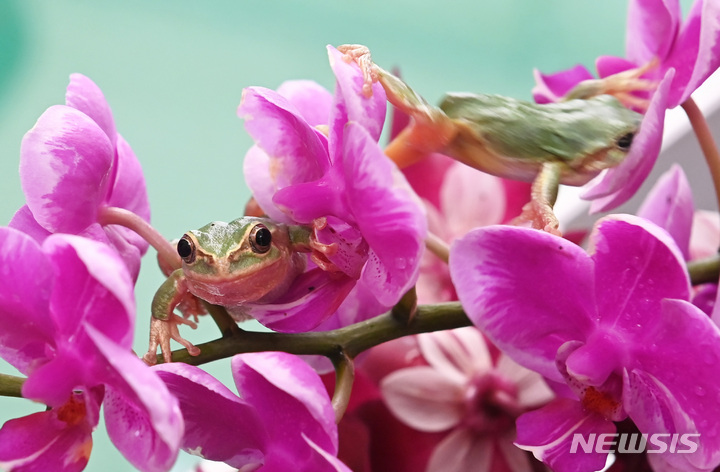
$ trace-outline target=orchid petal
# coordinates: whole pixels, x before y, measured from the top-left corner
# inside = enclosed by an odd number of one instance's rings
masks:
[[[689,258],[690,235],[693,222],[694,207],[690,185],[680,165],[674,164],[671,169],[661,176],[653,188],[649,192],[637,213],[637,215],[654,223],[669,232],[681,250],[685,259]]]
[[[648,62],[654,58],[665,58],[673,44],[673,40],[678,31],[682,15],[678,0],[647,1],[633,0],[629,5],[626,35],[626,52],[628,59],[638,64],[642,64]]]
[[[311,462],[307,464],[302,464],[306,467],[300,470],[311,472],[352,472],[352,470],[348,467],[338,458],[324,450],[303,433],[303,437],[315,453],[312,457]]]
[[[601,470],[606,463],[607,453],[597,452],[595,448],[590,452],[582,451],[582,444],[577,448],[577,453],[571,454],[571,443],[574,437],[580,435],[585,439],[603,434],[612,434],[616,432],[615,424],[596,414],[586,412],[578,401],[566,399],[558,399],[541,408],[522,415],[516,420],[518,436],[515,444],[522,449],[532,452],[534,456],[557,472],[587,472]]]
[[[290,102],[274,91],[260,87],[244,88],[241,104],[238,108],[238,115],[245,120],[245,128],[259,146],[270,156],[271,174],[279,189],[292,184],[312,181],[320,178],[329,166],[326,137],[303,120]]]
[[[417,338],[423,356],[433,368],[448,378],[460,383],[477,373],[490,371],[493,367],[492,359],[482,334],[474,326],[447,331],[420,334]]]
[[[698,210],[694,214],[689,246],[690,260],[694,260],[712,256],[717,253],[718,247],[720,247],[720,213],[702,210]]]
[[[664,454],[663,459],[683,470],[692,470],[689,465],[704,470],[720,463],[720,415],[718,411],[716,394],[720,389],[720,329],[701,311],[691,304],[682,300],[665,299],[662,303],[657,322],[646,327],[644,342],[635,343],[636,367],[629,371],[624,392],[627,397],[625,402],[628,413],[640,430],[645,433],[697,433],[698,451],[692,454]]]
[[[70,82],[67,87],[65,97],[66,105],[82,112],[94,121],[104,132],[113,146],[117,139],[117,134],[112,112],[100,88],[89,78],[81,74],[76,73],[70,75]]]
[[[320,85],[313,81],[307,80],[291,80],[282,83],[277,89],[277,93],[286,98],[298,111],[310,126],[327,125],[329,121],[333,99],[332,94]]]
[[[585,338],[592,330],[596,316],[594,296],[593,263],[582,249],[563,239],[540,231],[517,227],[495,226],[475,230],[455,242],[451,248],[449,266],[461,303],[469,318],[503,351],[519,363],[553,380],[563,381],[555,365],[556,352],[565,341]]]
[[[343,54],[331,46],[327,46],[328,53],[331,67],[337,79],[336,106],[339,110],[336,115],[344,115],[343,122],[355,122],[364,127],[375,142],[379,141],[387,109],[386,100],[386,95],[380,82],[372,83],[372,97],[365,97],[362,92],[362,87],[364,80],[363,75],[358,65],[343,60]]]
[[[535,408],[544,404],[552,400],[555,395],[542,376],[537,373],[523,367],[516,363],[502,352],[497,361],[496,371],[513,384],[517,386],[518,392],[518,401],[519,405],[525,408]]]
[[[303,435],[310,439],[318,446],[331,454],[336,455],[338,447],[337,430],[334,413],[326,390],[318,375],[309,366],[296,356],[279,352],[265,352],[235,355],[232,360],[233,377],[241,397],[256,408],[269,434],[266,456],[266,467],[271,470],[285,466],[287,470],[293,469],[295,464],[306,462],[311,458],[313,449],[304,439]]]
[[[606,170],[588,184],[582,198],[589,200],[593,199],[591,207],[591,212],[607,211],[618,206],[628,200],[638,189],[650,173],[659,154],[662,138],[668,95],[673,78],[674,72],[669,70],[658,87],[653,97],[641,124],[639,132],[634,137],[630,152],[618,166]]]
[[[273,162],[266,152],[256,145],[253,145],[246,154],[243,163],[243,170],[246,183],[250,189],[255,200],[266,215],[270,218],[281,223],[293,223],[294,221],[273,203],[273,197],[277,189],[272,174],[272,170]]]
[[[259,466],[263,465],[266,436],[264,428],[253,408],[234,394],[218,380],[196,367],[180,363],[156,365],[153,369],[178,399],[186,428],[182,444],[184,450],[201,455],[205,459],[224,462],[236,468]]]
[[[505,193],[503,183],[500,178],[480,172],[468,166],[458,163],[448,169],[441,190],[440,198],[441,204],[440,210],[446,217],[446,223],[451,234],[456,235],[463,235],[475,228],[499,223],[505,214],[506,204],[504,197]]]
[[[10,222],[8,223],[8,227],[17,229],[30,236],[38,243],[42,243],[51,233],[38,224],[27,205],[23,205],[14,215]]]
[[[532,91],[535,102],[541,104],[558,102],[580,82],[586,80],[590,80],[594,78],[592,74],[582,65],[579,64],[570,69],[552,74],[542,74],[537,68],[533,72],[536,84]]]
[[[450,377],[430,366],[418,366],[401,369],[391,373],[382,380],[381,387],[384,400],[391,412],[404,423],[417,430],[427,432],[438,432],[447,430],[461,423],[464,413],[462,398],[463,381]]]
[[[389,306],[397,302],[400,298],[417,280],[418,268],[427,230],[423,211],[412,195],[407,182],[383,153],[364,128],[354,123],[346,125],[343,155],[344,174],[349,185],[346,192],[347,202],[359,228],[370,248],[367,264],[363,271],[362,277],[369,287],[373,287],[377,299],[381,303]]]
[[[84,469],[88,461],[92,447],[92,432],[93,426],[85,422],[71,425],[58,419],[57,410],[50,410],[7,421],[0,430],[0,469],[21,472],[51,470],[61,472],[78,472]]]
[[[285,332],[303,332],[313,329],[333,314],[356,282],[352,279],[342,275],[336,276],[317,268],[315,268],[300,275],[284,295],[271,303],[259,304],[248,303],[241,306],[239,311],[244,314],[248,314],[265,326],[273,330]]]
[[[105,195],[114,154],[113,146],[104,131],[85,114],[71,107],[58,105],[49,108],[40,117],[35,125],[23,138],[21,150],[20,177],[27,204],[39,224],[49,231],[78,233],[97,219],[98,208]]]
[[[42,247],[51,259],[57,278],[50,302],[50,308],[61,335],[68,339],[72,337],[86,324],[91,325],[119,345],[129,349],[132,344],[135,310],[133,288],[133,283],[122,261],[110,247],[78,236],[61,234],[54,234],[47,238]]]
[[[458,428],[446,436],[436,447],[433,451],[427,466],[427,472],[492,472],[494,440],[484,436],[474,434],[470,430],[463,428]]]
[[[26,375],[37,365],[49,360],[46,346],[54,346],[55,325],[47,309],[53,282],[53,274],[52,267],[38,243],[29,236],[13,228],[0,227],[0,246],[3,250],[0,254],[0,271],[3,281],[0,288],[0,356]]]
[[[596,60],[595,66],[599,76],[603,78],[631,69],[638,68],[637,64],[625,58],[613,56],[599,56]]]
[[[144,471],[165,471],[175,462],[184,432],[184,425],[177,399],[171,395],[163,381],[145,364],[130,351],[117,346],[114,342],[92,326],[86,326],[87,334],[94,342],[106,365],[103,371],[96,373],[96,377],[102,379],[106,386],[106,392],[103,405],[108,435],[115,446],[134,466]]]
[[[591,246],[589,251],[595,263],[595,273],[598,309],[601,325],[612,326],[613,330],[633,338],[646,330],[655,322],[662,298],[689,299],[690,285],[682,254],[668,234],[656,225],[631,215],[611,215],[599,221],[590,237]]]
[[[458,166],[464,167],[465,166],[442,154],[434,153],[416,163],[404,168],[403,173],[408,182],[415,191],[419,197],[430,202],[437,210],[441,209],[440,191],[442,188],[446,173],[449,169]],[[481,174],[476,171],[473,171],[477,177]]]

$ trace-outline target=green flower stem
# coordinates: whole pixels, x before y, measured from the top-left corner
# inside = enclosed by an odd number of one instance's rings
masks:
[[[167,266],[174,270],[181,267],[181,262],[177,252],[170,242],[163,237],[158,231],[147,222],[134,213],[125,209],[116,207],[104,207],[99,214],[99,221],[101,225],[115,224],[129,228],[148,242],[158,252],[159,256]]]
[[[720,275],[720,254],[717,254],[704,259],[688,262],[688,269],[692,285],[696,285],[704,283],[717,283]]]
[[[389,312],[374,318],[332,331],[299,333],[285,333],[240,331],[230,336],[197,345],[202,350],[199,356],[190,356],[184,348],[172,353],[173,360],[198,365],[230,357],[236,354],[248,352],[281,351],[299,355],[322,355],[334,360],[343,354],[352,359],[360,353],[372,347],[397,338],[420,333],[452,329],[471,325],[458,301],[442,304],[418,306],[415,316],[407,323],[399,321]]]
[[[3,374],[0,373],[0,396],[18,397],[22,397],[21,392],[22,386],[25,380],[25,378]]]
[[[718,208],[720,211],[720,154],[707,122],[702,112],[692,98],[688,98],[685,102],[681,104],[688,117],[706,160],[713,182],[715,190]]]
[[[335,413],[336,423],[339,423],[348,407],[353,385],[355,374],[354,361],[344,353],[333,360],[336,376],[336,380],[334,392],[332,400],[332,405]]]

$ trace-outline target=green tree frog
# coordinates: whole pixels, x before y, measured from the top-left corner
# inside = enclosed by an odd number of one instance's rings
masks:
[[[191,307],[195,297],[231,310],[250,302],[259,303],[270,302],[284,294],[292,282],[306,269],[306,255],[302,252],[325,251],[332,249],[314,242],[311,227],[280,224],[266,218],[242,217],[229,223],[213,222],[193,231],[189,231],[177,242],[177,252],[182,261],[182,266],[172,272],[156,293],[152,302],[152,317],[149,349],[143,360],[150,364],[155,364],[158,344],[166,362],[170,361],[170,339],[174,339],[188,349],[191,355],[199,355],[199,349],[180,336],[178,329],[179,324],[193,324],[172,312],[182,302]]]
[[[534,227],[558,234],[558,222],[552,210],[560,184],[582,186],[605,169],[619,164],[627,154],[641,123],[642,115],[625,107],[614,95],[627,99],[634,105],[641,103],[628,91],[649,89],[655,84],[640,77],[651,65],[598,81],[589,81],[572,90],[563,102],[541,105],[496,95],[448,94],[438,107],[431,105],[402,80],[373,63],[368,49],[361,45],[343,45],[338,48],[349,61],[356,61],[364,72],[363,94],[372,94],[371,84],[377,80],[381,83],[391,104],[412,117],[412,123],[385,148],[386,154],[400,167],[405,167],[434,152],[439,152],[482,171],[504,178],[533,182],[531,199],[516,222],[531,221]]]

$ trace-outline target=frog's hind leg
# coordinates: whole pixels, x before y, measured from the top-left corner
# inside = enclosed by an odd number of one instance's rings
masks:
[[[556,162],[547,162],[543,166],[540,172],[533,182],[531,190],[531,200],[523,208],[522,212],[519,216],[512,220],[510,224],[517,225],[530,222],[533,228],[542,230],[558,236],[562,236],[559,230],[559,222],[553,211],[553,206],[556,200],[559,186],[562,169],[562,163]]]
[[[356,62],[362,70],[364,79],[363,92],[364,96],[372,96],[372,83],[378,82],[382,85],[388,100],[392,105],[412,118],[410,125],[406,128],[392,140],[385,150],[386,155],[400,167],[405,167],[417,162],[432,153],[441,151],[450,143],[457,133],[456,123],[451,119],[439,108],[430,104],[402,80],[398,77],[374,64],[371,58],[369,49],[361,45],[344,45],[337,48],[345,55],[346,60]]]

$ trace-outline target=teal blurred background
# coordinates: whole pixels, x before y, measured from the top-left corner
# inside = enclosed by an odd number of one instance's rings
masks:
[[[582,63],[591,68],[596,56],[606,54],[623,55],[626,0],[587,1],[561,0],[540,2],[535,0],[421,2],[408,0],[325,1],[221,0],[203,3],[192,0],[53,0],[0,0],[0,222],[5,225],[24,202],[17,171],[21,138],[48,106],[63,102],[69,74],[80,71],[100,85],[113,110],[117,127],[132,146],[144,168],[156,228],[170,240],[213,220],[230,220],[240,215],[249,194],[242,175],[242,159],[251,142],[235,112],[244,86],[259,85],[274,88],[287,79],[313,79],[332,90],[334,82],[325,51],[326,44],[361,43],[370,46],[376,61],[385,68],[400,67],[406,81],[433,103],[447,90],[495,93],[530,99],[533,67],[549,72]],[[136,352],[146,352],[150,299],[162,280],[152,252],[145,258],[137,289],[138,318]],[[100,424],[88,471],[128,471],[133,469],[113,448]],[[0,399],[0,421],[41,410],[41,406],[19,399]],[[211,320],[204,320],[199,331],[185,334],[197,343],[217,336]],[[227,362],[218,362],[207,368],[227,381]],[[174,470],[188,470],[197,459],[183,454]],[[15,373],[9,365],[0,362],[0,372]]]

